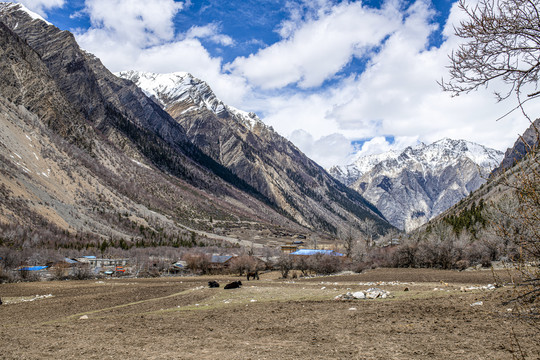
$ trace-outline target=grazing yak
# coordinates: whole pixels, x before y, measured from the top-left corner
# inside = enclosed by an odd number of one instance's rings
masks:
[[[209,281],[208,284],[209,287],[212,288],[218,288],[220,286],[218,282],[216,281]]]
[[[234,281],[224,286],[224,289],[231,289],[240,288],[242,285],[241,281]]]
[[[247,281],[251,280],[249,279],[252,278],[250,279],[255,279],[259,280],[259,276],[258,271],[253,271],[255,272],[248,272],[247,275]]]

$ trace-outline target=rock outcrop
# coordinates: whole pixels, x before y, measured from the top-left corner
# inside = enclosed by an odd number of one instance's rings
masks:
[[[492,176],[496,175],[512,167],[524,158],[526,154],[532,151],[536,151],[538,148],[540,136],[540,119],[536,119],[523,134],[522,136],[518,138],[512,147],[508,148],[500,165],[492,171]]]

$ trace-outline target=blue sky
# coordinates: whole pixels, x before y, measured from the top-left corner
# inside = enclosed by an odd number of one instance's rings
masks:
[[[192,26],[203,26],[209,23],[214,23],[218,24],[220,31],[235,40],[235,47],[225,48],[211,41],[201,41],[213,56],[223,58],[224,62],[232,62],[237,56],[245,56],[255,52],[261,48],[268,46],[280,41],[280,36],[276,30],[284,20],[287,20],[290,14],[289,10],[291,1],[283,0],[256,0],[234,1],[207,0],[203,1],[191,1],[189,5],[175,15],[173,20],[176,34],[186,33]],[[75,1],[64,1],[62,7],[53,7],[40,12],[51,22],[62,29],[71,30],[81,28],[85,29],[91,26],[90,19],[85,12],[85,0],[77,0]],[[432,3],[435,12],[433,19],[442,26],[430,38],[430,46],[439,46],[442,41],[441,30],[449,14],[452,3],[452,0],[439,0]],[[378,0],[362,2],[370,7],[380,8],[382,2]],[[358,71],[357,61],[353,61],[344,71]],[[413,1],[405,1],[402,5],[403,9],[410,5]],[[333,0],[335,4],[340,3]]]
[[[491,84],[490,88],[455,98],[441,91],[436,81],[447,76],[448,55],[461,41],[454,37],[452,27],[463,17],[452,0],[377,0],[363,1],[304,0],[186,1],[160,0],[20,0],[23,4],[60,28],[72,31],[83,48],[99,57],[111,71],[138,70],[165,73],[179,71],[188,72],[208,82],[219,97],[228,104],[243,110],[256,112],[264,122],[292,141],[304,152],[325,167],[349,162],[355,153],[368,154],[413,145],[421,141],[429,143],[444,137],[468,140],[503,150],[508,147],[527,126],[527,121],[516,113],[500,121],[494,121],[513,106],[512,100],[497,104],[492,94],[501,84]]]

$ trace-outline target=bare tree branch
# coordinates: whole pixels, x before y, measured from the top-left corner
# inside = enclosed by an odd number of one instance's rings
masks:
[[[465,43],[449,56],[450,61],[449,70],[450,77],[448,81],[442,80],[438,83],[444,91],[450,92],[455,96],[485,87],[494,80],[500,80],[508,86],[502,93],[496,91],[495,95],[498,101],[506,99],[514,93],[518,97],[518,101],[522,104],[520,96],[523,87],[527,85],[537,86],[540,70],[540,12],[538,8],[540,4],[534,0],[480,0],[476,6],[469,6],[465,0],[459,0],[459,8],[468,15],[468,19],[454,29],[457,36],[465,40]],[[530,96],[534,96],[540,93],[535,92]]]

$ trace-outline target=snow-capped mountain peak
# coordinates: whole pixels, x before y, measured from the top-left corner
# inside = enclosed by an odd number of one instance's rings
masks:
[[[336,175],[337,179],[347,184],[351,184],[360,177],[371,170],[376,166],[382,163],[392,164],[391,166],[395,166],[400,163],[403,165],[411,161],[420,163],[425,167],[431,169],[436,169],[448,166],[449,163],[455,163],[458,159],[467,158],[477,165],[483,168],[495,168],[501,161],[502,152],[465,140],[456,140],[444,138],[440,140],[428,145],[421,143],[413,147],[408,147],[401,150],[392,150],[383,153],[364,156],[356,156],[351,164],[343,166],[334,166],[329,170],[331,174]],[[346,179],[341,174],[350,175]]]
[[[147,96],[151,97],[156,101],[165,109],[176,104],[184,102],[192,104],[183,111],[185,112],[194,111],[198,109],[205,108],[220,116],[227,112],[232,115],[235,119],[249,128],[253,128],[256,124],[264,125],[255,113],[242,111],[223,103],[214,93],[207,83],[186,72],[177,72],[165,74],[161,74],[146,72],[142,72],[130,70],[114,74],[119,77],[131,80],[145,92]]]
[[[422,143],[413,147],[408,147],[400,151],[391,151],[381,154],[358,157],[349,165],[332,167],[329,171],[335,178],[356,190],[373,203],[393,225],[406,230],[410,230],[424,223],[458,201],[485,182],[490,171],[500,163],[503,153],[469,141],[445,138],[428,145]]]

